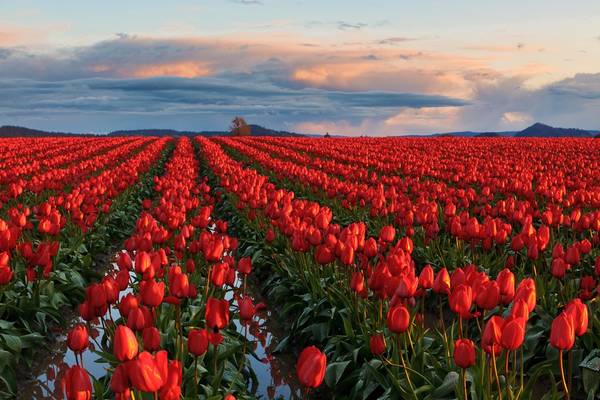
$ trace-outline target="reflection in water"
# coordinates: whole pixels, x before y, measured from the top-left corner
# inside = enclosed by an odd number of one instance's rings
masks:
[[[281,355],[274,356],[272,353],[278,343],[278,339],[284,336],[281,329],[268,309],[264,308],[258,312],[247,328],[235,319],[235,324],[237,331],[248,338],[253,344],[254,353],[258,356],[258,360],[250,354],[246,358],[257,377],[258,381],[255,387],[249,387],[249,392],[262,399],[281,399],[300,398],[300,388],[294,373],[295,359]],[[77,314],[73,314],[67,328],[54,332],[56,338],[52,348],[37,359],[30,371],[32,378],[19,382],[18,399],[37,400],[50,399],[63,400],[61,383],[64,375],[69,367],[76,364],[74,353],[68,349],[66,342],[66,334],[76,323],[85,323]],[[94,378],[98,379],[105,376],[108,365],[95,353],[95,349],[102,350],[101,345],[105,332],[99,320],[87,324],[90,335],[90,346],[82,354],[84,367]],[[117,307],[111,307],[110,312],[114,321],[120,317]],[[233,289],[225,295],[228,300],[233,299]],[[121,298],[131,292],[131,287],[121,293]],[[259,302],[261,297],[256,295],[255,302]],[[248,291],[252,294],[252,287],[248,286]],[[116,264],[112,264],[112,269],[116,269]]]

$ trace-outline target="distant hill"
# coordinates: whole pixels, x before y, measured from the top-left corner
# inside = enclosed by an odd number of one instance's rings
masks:
[[[252,136],[277,136],[281,137],[296,136],[301,137],[306,135],[297,133],[279,130],[275,130],[263,127],[259,125],[250,124],[251,128]]]
[[[515,134],[515,137],[575,137],[588,138],[593,136],[590,132],[585,130],[572,128],[560,128],[554,127],[540,123],[535,123],[529,127]]]
[[[588,138],[600,134],[600,131],[592,130],[587,130],[572,128],[560,128],[554,127],[538,122],[521,131],[480,132],[468,131],[450,132],[430,135],[432,136],[441,137],[453,136],[460,137],[569,137]]]
[[[430,135],[428,136],[445,137],[453,137],[451,136],[458,137],[509,137],[513,136],[518,132],[512,131],[488,132],[463,131],[462,131],[454,132],[443,133]],[[418,134],[414,136],[419,136]]]
[[[138,129],[134,130],[119,130],[108,133],[108,136],[195,136],[199,134],[198,132],[185,131],[181,131],[170,129]]]
[[[137,129],[133,130],[118,130],[108,133],[107,136],[195,136],[199,135],[208,136],[226,136],[230,134],[230,131],[182,131],[171,129]],[[25,137],[62,136],[96,136],[96,134],[86,134],[59,132],[46,131],[16,126],[2,126],[0,129],[0,137],[16,137],[20,136]],[[294,136],[301,137],[306,135],[285,131],[275,130],[256,125],[251,125],[253,136],[270,136],[287,137]]]
[[[110,132],[108,136],[195,136],[199,135],[208,136],[224,136],[231,135],[229,131],[199,131],[194,132],[190,131],[181,131],[169,129],[139,129],[137,130],[121,130]],[[285,131],[275,130],[263,127],[259,125],[250,124],[252,136],[276,136],[281,137],[296,136],[301,137],[306,135]]]
[[[39,130],[16,126],[0,126],[0,137],[34,137],[57,136],[96,136],[92,134],[78,134],[62,132],[52,132]]]

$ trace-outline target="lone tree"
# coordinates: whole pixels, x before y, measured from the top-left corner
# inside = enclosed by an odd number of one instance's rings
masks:
[[[234,136],[250,136],[251,134],[251,128],[242,117],[236,116],[232,121],[230,128],[231,134]]]

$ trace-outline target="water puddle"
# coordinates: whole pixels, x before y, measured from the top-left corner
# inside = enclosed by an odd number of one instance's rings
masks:
[[[248,327],[247,338],[254,343],[254,351],[258,358],[248,355],[247,359],[258,380],[257,384],[247,389],[258,399],[281,399],[300,398],[301,389],[294,372],[295,359],[291,356],[279,354],[275,357],[272,353],[278,343],[278,339],[285,336],[282,329],[277,323],[272,312],[267,308],[260,310]],[[66,335],[72,326],[85,321],[80,319],[77,313],[73,313],[66,328],[54,332],[54,340],[49,350],[42,350],[39,358],[34,363],[28,372],[23,373],[18,386],[18,399],[29,400],[56,399],[63,400],[61,382],[63,377],[69,367],[76,364],[73,352],[68,349],[66,342]],[[104,377],[106,373],[107,364],[103,363],[94,350],[101,349],[100,344],[105,333],[101,324],[95,324],[89,323],[88,327],[90,334],[90,346],[83,354],[83,365],[90,374],[97,379]],[[254,298],[256,303],[263,301],[268,304],[261,296],[252,292],[252,287],[248,286],[250,293]],[[245,327],[236,320],[235,325],[238,332],[244,334]],[[119,318],[118,310],[111,308],[111,314],[114,320]],[[116,264],[112,263],[107,270],[116,269]],[[228,291],[226,298],[231,299],[233,291]],[[129,289],[121,293],[121,298],[132,290]]]

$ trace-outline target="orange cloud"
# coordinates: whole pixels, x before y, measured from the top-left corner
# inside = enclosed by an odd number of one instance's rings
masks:
[[[145,78],[167,76],[185,78],[193,78],[211,75],[211,70],[207,65],[192,61],[183,61],[181,62],[177,62],[153,65],[147,65],[139,67],[131,71],[129,75],[138,78]]]
[[[32,33],[24,30],[12,27],[3,26],[0,31],[0,46],[14,46],[22,44],[31,40],[34,36]]]
[[[154,64],[126,66],[101,64],[89,66],[93,72],[99,73],[114,74],[123,77],[150,78],[155,77],[167,77],[194,78],[207,76],[211,74],[212,70],[204,63],[192,61],[179,61],[175,62]]]

